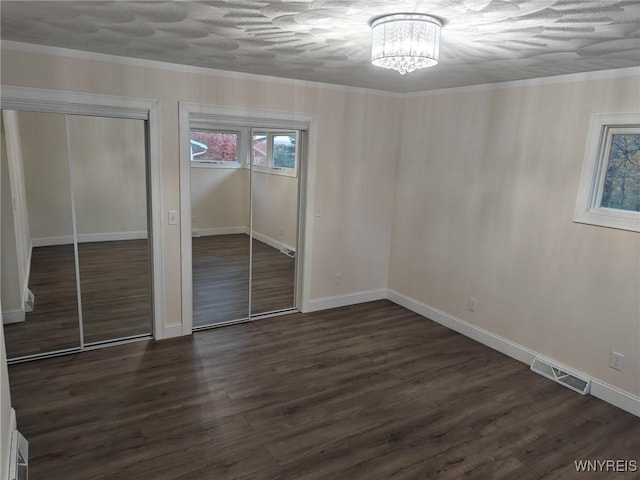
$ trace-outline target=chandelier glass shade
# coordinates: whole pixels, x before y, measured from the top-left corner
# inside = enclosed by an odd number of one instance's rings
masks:
[[[438,18],[423,14],[394,14],[377,18],[371,23],[372,35],[371,61],[373,65],[396,70],[403,75],[422,68],[438,65],[440,34],[442,23]]]

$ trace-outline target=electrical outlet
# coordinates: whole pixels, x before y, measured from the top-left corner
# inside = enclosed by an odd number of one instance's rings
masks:
[[[468,303],[467,307],[469,311],[474,312],[476,312],[475,311],[477,307],[477,302],[478,302],[476,298],[471,297],[468,299]]]
[[[623,367],[623,363],[624,355],[614,351],[611,352],[610,367],[613,369],[620,371],[622,371]]]
[[[335,278],[335,285],[341,285],[342,283],[342,273],[336,273]]]

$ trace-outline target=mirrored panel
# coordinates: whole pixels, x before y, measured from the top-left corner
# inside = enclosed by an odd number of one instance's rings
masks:
[[[251,289],[251,314],[255,315],[295,308],[296,260],[298,233],[298,214],[300,139],[300,132],[285,130],[264,130],[254,129],[252,133],[252,161],[251,176],[252,218],[251,224],[252,246]]]
[[[192,236],[193,328],[198,328],[246,319],[249,315],[249,172],[243,142],[248,142],[248,130],[230,127],[208,126],[192,126],[190,137],[190,155]]]
[[[0,286],[7,354],[9,359],[54,352],[80,347],[80,338],[70,177],[66,141],[65,116],[58,114],[4,111],[2,117],[1,184],[1,260],[2,280]]]
[[[74,200],[78,251],[82,319],[85,345],[152,334],[152,323],[150,257],[150,242],[148,231],[145,122],[141,120],[83,116],[68,116],[72,192]]]

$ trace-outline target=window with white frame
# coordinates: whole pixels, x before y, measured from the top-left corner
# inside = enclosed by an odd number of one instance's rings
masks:
[[[624,114],[596,114],[592,116],[574,218],[576,222],[640,232],[640,113],[626,113]]]
[[[254,170],[269,173],[273,173],[297,177],[298,155],[298,142],[299,136],[297,131],[275,131],[271,130],[267,131],[254,130],[252,141],[252,165]]]
[[[242,166],[242,162],[240,156],[240,150],[241,132],[237,131],[194,129],[193,127],[190,132],[190,157],[192,164],[198,164],[221,167],[232,168],[238,168]]]

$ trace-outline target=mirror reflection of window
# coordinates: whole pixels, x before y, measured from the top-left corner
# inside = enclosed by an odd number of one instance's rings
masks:
[[[267,135],[253,135],[253,166],[268,166],[268,160]]]
[[[229,132],[211,131],[192,130],[190,134],[190,149],[191,161],[197,162],[218,163],[222,163],[231,162],[238,163],[238,143],[239,137],[238,133]]]
[[[286,135],[277,135],[273,137],[273,166],[280,168],[288,168],[292,169],[295,167],[296,149],[296,134],[288,134]]]
[[[297,148],[298,132],[289,132],[259,131],[254,133],[252,141],[252,146],[253,166],[267,173],[278,173],[290,176],[297,176],[297,159],[298,153]]]

